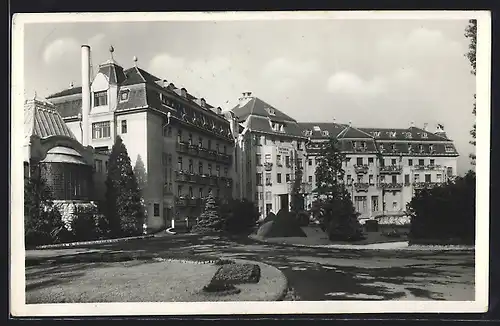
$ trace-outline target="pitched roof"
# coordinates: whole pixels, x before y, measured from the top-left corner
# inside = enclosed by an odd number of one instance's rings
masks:
[[[343,125],[334,123],[329,123],[321,122],[323,123],[309,122],[298,122],[299,125],[304,135],[311,138],[312,139],[316,139],[328,137],[337,137],[339,133],[340,133],[347,128]],[[322,132],[327,131],[328,136],[325,136]],[[310,136],[307,136],[306,130],[310,132]]]
[[[50,95],[46,98],[49,99],[54,98],[67,96],[71,95],[80,94],[82,93],[82,88],[81,86],[79,87],[75,87],[69,88],[59,92]]]
[[[65,123],[60,115],[51,104],[37,100],[32,100],[25,103],[24,110],[24,132],[25,140],[29,139],[33,134],[43,139],[52,136],[64,136],[76,139],[74,135]]]
[[[431,132],[415,127],[411,127],[406,129],[396,128],[357,128],[360,130],[370,134],[377,140],[416,140],[439,141],[443,141],[450,140],[445,137],[437,135]]]
[[[99,68],[99,72],[102,73],[107,76],[109,83],[115,85],[122,83],[126,78],[123,68],[115,63],[110,61],[100,65]]]
[[[246,127],[250,129],[251,131],[256,132],[260,132],[278,135],[280,136],[284,136],[301,137],[305,138],[300,127],[297,123],[293,121],[287,122],[283,122],[284,126],[284,132],[278,132],[272,129],[271,124],[269,118],[257,115],[252,115],[247,118],[246,123]]]
[[[126,78],[121,85],[131,85],[141,83],[155,84],[157,84],[155,83],[161,79],[140,68],[136,66],[133,67],[125,70],[124,74]]]
[[[296,120],[262,100],[257,97],[249,97],[243,105],[238,104],[231,111],[237,116],[239,121],[244,121],[247,117],[251,115],[271,118],[273,120],[278,122],[285,121],[291,121],[296,122]],[[272,110],[274,114],[270,113]]]

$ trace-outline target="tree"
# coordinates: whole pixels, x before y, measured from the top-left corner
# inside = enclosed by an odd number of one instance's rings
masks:
[[[133,172],[136,179],[141,197],[141,202],[143,209],[144,214],[147,215],[145,202],[144,197],[145,199],[145,194],[147,190],[147,175],[146,170],[144,164],[140,155],[138,155],[136,161]]]
[[[211,190],[206,201],[205,208],[203,212],[200,216],[197,224],[193,226],[193,232],[197,233],[201,233],[216,232],[222,230],[224,226],[223,220],[219,213],[219,206]]]
[[[25,234],[25,243],[29,246],[55,243],[60,241],[60,236],[63,232],[64,226],[60,212],[54,206],[51,192],[42,176],[32,176],[25,182],[24,195]]]
[[[228,203],[221,206],[220,209],[220,214],[224,221],[224,230],[231,234],[249,234],[255,229],[259,216],[258,207],[252,202],[245,199],[241,200],[231,199]]]
[[[129,156],[121,137],[117,136],[116,140],[111,152],[108,165],[108,173],[106,181],[107,191],[106,190],[107,218],[112,236],[122,236],[137,235],[141,233],[142,227],[144,220],[144,213],[141,201],[141,197],[137,181],[133,172]]]
[[[320,212],[320,221],[324,229],[328,234],[330,240],[345,240],[350,241],[362,239],[362,230],[350,196],[345,186],[344,179],[345,172],[342,167],[342,164],[345,160],[345,155],[339,150],[337,139],[331,138],[323,146],[320,151],[320,160],[315,172],[316,178],[316,198],[315,209]]]
[[[291,210],[295,212],[297,212],[303,210],[304,203],[304,199],[301,193],[302,178],[303,174],[303,170],[302,166],[299,165],[299,160],[297,157],[295,167],[295,178],[294,178],[292,191],[291,198]],[[286,209],[288,210],[288,206]]]
[[[475,77],[476,73],[476,57],[477,35],[477,20],[471,18],[468,25],[465,30],[465,37],[469,39],[470,41],[469,45],[469,49],[465,56],[469,61],[471,66],[471,72]],[[476,123],[474,123],[473,127],[470,132],[472,139],[469,144],[476,145]],[[476,156],[475,153],[471,153],[469,156],[471,159],[471,164],[475,165]],[[476,96],[474,93],[474,101],[473,108],[472,112],[475,117],[476,115]]]

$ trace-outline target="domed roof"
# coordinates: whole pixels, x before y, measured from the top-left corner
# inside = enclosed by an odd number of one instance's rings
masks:
[[[47,163],[69,163],[87,165],[82,155],[75,150],[71,148],[62,146],[57,146],[50,149],[47,153],[46,157],[40,162]]]

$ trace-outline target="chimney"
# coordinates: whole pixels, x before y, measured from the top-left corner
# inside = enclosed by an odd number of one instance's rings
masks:
[[[428,131],[427,130],[428,123],[424,123],[423,128],[424,131]]]
[[[222,114],[222,109],[219,107],[217,107],[216,112],[219,116],[220,115]]]
[[[415,125],[413,121],[410,123],[410,127],[413,128]]]
[[[166,88],[168,87],[168,83],[166,79],[163,79],[163,87]]]
[[[90,46],[86,45],[81,45],[81,58],[82,98],[82,121],[81,119],[82,127],[82,146],[89,146],[89,118],[91,102],[90,75]]]
[[[334,125],[336,122],[336,118],[334,116],[333,121]]]
[[[252,92],[243,92],[242,95],[243,96],[239,98],[239,105],[242,106],[243,106],[248,103],[248,102],[251,97]]]
[[[73,89],[74,85],[72,81],[69,86],[69,89]]]

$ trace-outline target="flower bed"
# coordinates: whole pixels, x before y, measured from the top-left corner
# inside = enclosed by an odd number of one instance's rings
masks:
[[[217,271],[212,279],[212,283],[236,284],[247,283],[258,283],[260,279],[260,267],[255,264],[238,264],[234,263],[232,264],[225,264],[220,267]]]

